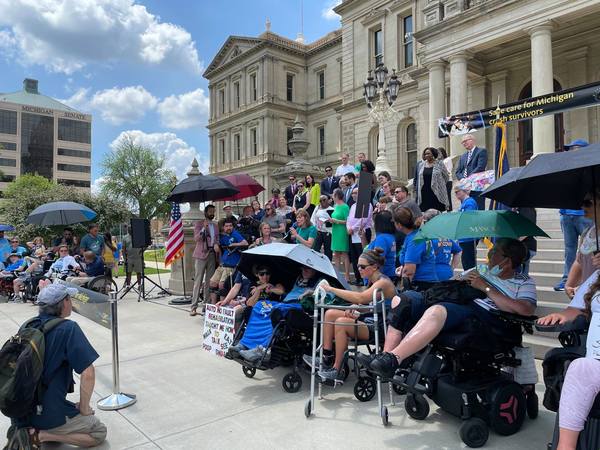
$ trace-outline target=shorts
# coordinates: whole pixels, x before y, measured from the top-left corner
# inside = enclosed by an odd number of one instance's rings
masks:
[[[233,275],[235,268],[233,267],[219,266],[215,271],[213,275],[210,280],[211,283],[225,283],[226,280]]]
[[[485,325],[492,325],[500,327],[504,324],[501,321],[486,310],[474,303],[463,305],[452,303],[441,302],[436,304],[442,306],[446,309],[447,315],[446,320],[441,331],[445,331],[461,329],[468,326],[468,323],[474,319]],[[421,292],[407,291],[400,295],[401,301],[399,305],[392,309],[389,320],[389,325],[405,334],[413,328],[423,315],[428,307]]]
[[[144,262],[140,259],[128,259],[126,265],[126,273],[131,273],[135,272],[138,273],[142,273],[143,263]]]
[[[71,418],[66,417],[66,423],[56,428],[45,430],[49,433],[61,435],[67,435],[77,433],[90,435],[96,441],[95,445],[99,445],[106,439],[107,431],[107,427],[94,415],[84,416],[79,414]]]

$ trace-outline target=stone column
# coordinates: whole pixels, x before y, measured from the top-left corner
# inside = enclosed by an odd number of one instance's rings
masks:
[[[195,270],[192,255],[195,247],[195,243],[193,235],[194,228],[196,221],[204,219],[204,213],[199,209],[200,203],[190,203],[190,209],[182,215],[184,238],[184,257],[174,262],[171,266],[171,271],[167,289],[174,295],[184,295],[184,289],[182,266],[185,268],[185,295],[191,298],[193,287]],[[186,175],[193,176],[202,175],[198,169],[198,163],[194,157],[191,170]],[[165,242],[168,236],[168,229],[166,232]]]
[[[444,147],[446,144],[444,139],[438,137],[438,131],[437,120],[445,115],[446,100],[445,97],[445,63],[441,61],[431,63],[428,67],[429,73],[429,114],[428,137],[428,145],[435,147]]]
[[[590,138],[589,133],[589,113],[592,108],[580,108],[569,111],[567,114],[569,120],[565,124],[565,144],[576,139],[583,139],[589,142]],[[571,51],[565,56],[568,63],[569,87],[574,87],[583,85],[587,83],[587,66],[588,47],[582,47],[575,50]]]
[[[532,95],[533,97],[553,92],[553,77],[552,48],[551,35],[552,25],[548,24],[543,24],[529,30],[531,42],[531,63]],[[555,152],[554,131],[554,116],[550,116],[536,118],[532,120],[533,128],[533,151],[534,155],[541,153]]]
[[[462,52],[449,57],[450,67],[450,114],[457,114],[467,112],[467,54]],[[451,138],[450,153],[454,155],[462,153],[463,149],[461,145],[461,136]]]

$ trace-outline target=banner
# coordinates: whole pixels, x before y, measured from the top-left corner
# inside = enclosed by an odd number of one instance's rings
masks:
[[[85,317],[106,328],[110,329],[111,327],[110,305],[108,296],[61,280],[57,280],[56,282],[61,283],[71,288],[75,288],[79,291],[75,296],[71,297],[73,311]]]
[[[527,120],[578,108],[596,106],[600,105],[600,81],[585,85],[567,89],[498,106],[498,107],[458,114],[438,119],[438,134],[440,138],[452,135],[459,135],[493,126],[498,123]]]
[[[228,348],[232,344],[234,336],[235,316],[235,308],[219,307],[207,303],[205,313],[203,337],[203,349],[223,358]]]

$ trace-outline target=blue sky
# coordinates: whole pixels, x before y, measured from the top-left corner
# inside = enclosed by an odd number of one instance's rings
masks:
[[[203,0],[152,0],[136,2],[128,0],[0,0],[0,92],[13,92],[21,89],[23,78],[38,78],[40,91],[84,112],[94,114],[92,178],[98,185],[103,157],[122,133],[129,132],[141,143],[151,146],[166,158],[166,165],[183,177],[193,156],[198,156],[202,170],[206,171],[208,156],[208,144],[206,124],[208,110],[207,83],[201,74],[229,35],[258,36],[265,28],[265,18],[270,18],[272,32],[294,39],[300,30],[301,0],[223,0],[218,2]],[[310,42],[339,27],[339,18],[330,10],[339,0],[304,0],[304,33],[306,42]]]

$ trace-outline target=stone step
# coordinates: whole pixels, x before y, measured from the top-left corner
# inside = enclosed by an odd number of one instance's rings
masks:
[[[534,259],[535,260],[539,259],[549,261],[557,261],[564,262],[564,249],[538,249],[537,253]],[[487,254],[487,249],[478,247],[477,252],[478,250],[478,259],[486,258]]]
[[[545,286],[537,284],[537,279],[536,284],[537,290],[538,300],[544,301],[549,303],[553,303],[557,305],[557,307],[566,307],[570,303],[570,299],[566,295],[564,291],[554,291],[553,286]]]
[[[554,348],[560,347],[560,344],[556,336],[547,336],[551,333],[536,333],[535,330],[533,335],[525,334],[523,336],[523,342],[525,346],[532,347],[534,352],[535,358],[542,360],[548,351]]]
[[[560,250],[564,249],[564,242],[562,238],[553,238],[549,239],[545,238],[541,238],[537,240],[537,245],[539,250],[554,249],[560,249]]]
[[[540,297],[538,297],[537,305],[535,315],[539,317],[543,317],[549,314],[559,312],[564,310],[569,303],[563,303],[565,304],[558,303],[551,301],[540,300]]]
[[[552,287],[562,279],[562,270],[561,273],[540,272],[530,271],[529,275],[535,280],[536,286],[547,287]]]

